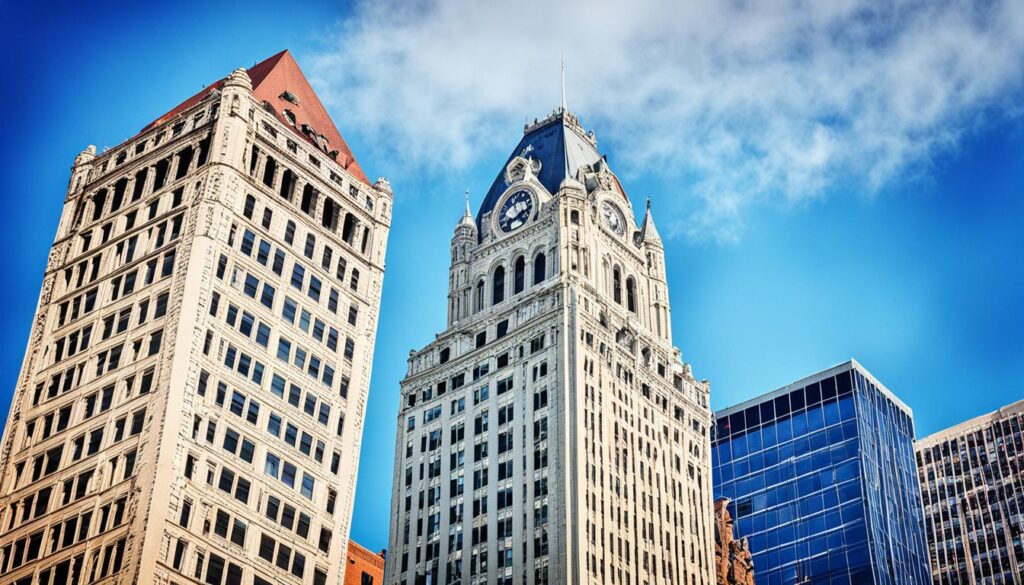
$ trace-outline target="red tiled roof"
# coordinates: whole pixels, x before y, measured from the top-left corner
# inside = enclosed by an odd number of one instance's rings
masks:
[[[327,149],[331,151],[338,150],[337,162],[360,181],[371,184],[355,159],[351,151],[289,51],[285,50],[257,64],[247,71],[253,86],[253,93],[257,100],[269,103],[278,119],[287,126],[291,127],[296,135],[315,146],[315,142],[301,130],[304,124],[328,140]],[[226,79],[221,79],[186,100],[142,129],[142,133],[163,123],[200,102],[214,89],[220,89]],[[286,109],[291,111],[296,118],[294,126],[283,116]],[[286,91],[295,97],[298,103],[292,103],[282,97]]]

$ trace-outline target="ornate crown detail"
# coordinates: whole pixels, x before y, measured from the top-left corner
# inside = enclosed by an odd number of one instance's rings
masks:
[[[532,151],[532,147],[524,148],[520,155],[513,158],[506,167],[505,174],[506,185],[509,185],[526,179],[528,175],[532,177],[537,175],[540,171],[541,165],[540,161],[532,158],[524,158]]]

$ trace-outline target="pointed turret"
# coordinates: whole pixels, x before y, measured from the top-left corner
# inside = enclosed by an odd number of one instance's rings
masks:
[[[470,292],[469,277],[469,268],[472,250],[477,242],[477,226],[471,211],[469,201],[469,193],[468,188],[465,193],[465,211],[455,228],[451,243],[451,259],[449,289],[449,309],[448,322],[450,327],[469,314],[469,296]]]
[[[651,210],[651,201],[648,196],[646,204],[646,211],[644,219],[637,237],[637,245],[648,244],[655,244],[662,246],[662,241],[660,235],[657,230],[654,223]]]
[[[475,221],[470,207],[469,198],[469,193],[467,188],[465,196],[465,211],[457,227],[469,227],[475,232],[477,229]]]

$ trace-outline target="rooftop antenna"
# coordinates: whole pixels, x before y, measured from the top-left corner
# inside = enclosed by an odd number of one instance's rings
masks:
[[[566,97],[565,90],[565,71],[564,54],[562,54],[561,59],[561,110],[563,113],[567,111]]]

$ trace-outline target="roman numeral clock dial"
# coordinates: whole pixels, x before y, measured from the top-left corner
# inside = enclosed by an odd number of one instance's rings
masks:
[[[533,210],[533,198],[530,192],[526,190],[519,190],[507,197],[499,210],[498,223],[502,231],[507,233],[511,232],[525,224],[529,219]]]

